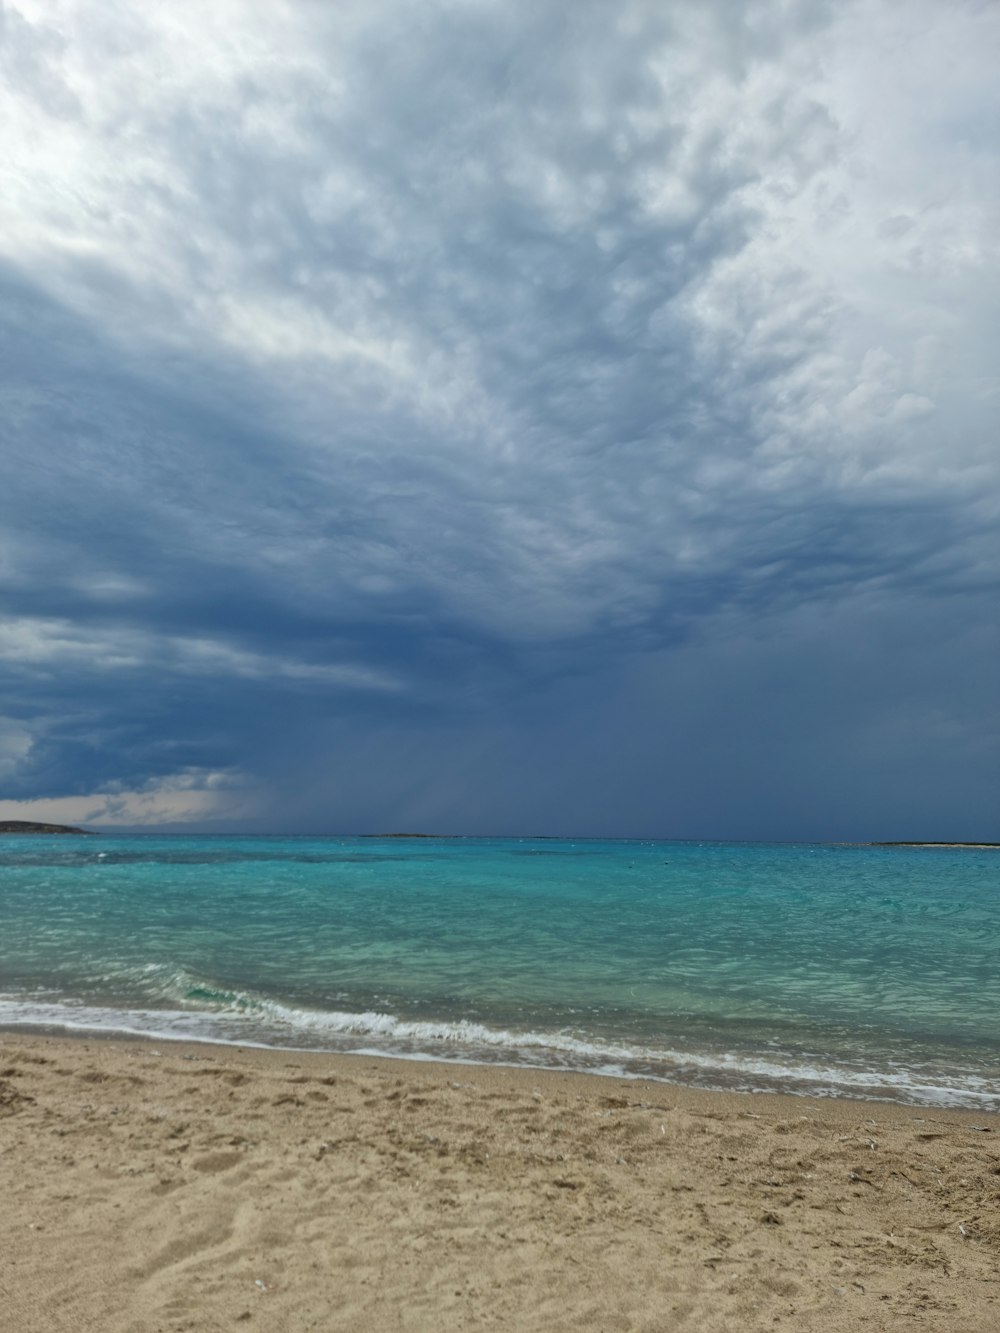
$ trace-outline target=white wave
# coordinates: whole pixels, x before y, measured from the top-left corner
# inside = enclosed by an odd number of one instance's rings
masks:
[[[510,1031],[466,1020],[444,1021],[408,1020],[383,1012],[308,1011],[244,992],[224,992],[205,986],[215,995],[225,994],[228,1001],[213,1008],[119,1009],[0,995],[0,1027],[58,1028],[73,1032],[102,1032],[169,1040],[290,1049],[303,1048],[461,1063],[490,1063],[559,1068],[676,1083],[750,1091],[789,1091],[804,1095],[904,1101],[1000,1112],[1000,1082],[971,1074],[941,1080],[914,1070],[857,1069],[835,1064],[810,1064],[791,1059],[786,1062],[726,1053],[704,1053],[624,1045],[581,1038],[567,1032]],[[203,988],[196,980],[175,969],[171,986]]]

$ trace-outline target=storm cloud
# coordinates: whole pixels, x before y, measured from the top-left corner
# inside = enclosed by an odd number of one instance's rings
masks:
[[[0,4],[0,440],[4,477],[0,498],[0,814],[126,824],[361,831],[405,825],[453,831],[752,837],[997,836],[997,447],[1000,188],[999,12],[978,3],[542,3],[496,2],[150,6],[21,0]]]

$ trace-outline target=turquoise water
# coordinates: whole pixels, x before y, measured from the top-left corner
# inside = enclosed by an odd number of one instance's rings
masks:
[[[1000,1109],[1000,853],[989,851],[715,843],[335,838],[82,838],[30,836],[0,838],[0,1025],[133,1032],[154,1036],[599,1070],[715,1087],[766,1088]]]

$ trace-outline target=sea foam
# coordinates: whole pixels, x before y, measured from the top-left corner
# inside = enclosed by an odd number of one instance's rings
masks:
[[[726,1053],[707,1053],[588,1040],[563,1031],[513,1031],[466,1020],[413,1020],[378,1011],[354,1012],[307,1010],[247,992],[229,991],[174,971],[174,984],[183,979],[186,994],[212,995],[211,1007],[127,1009],[0,995],[0,1027],[127,1035],[165,1041],[186,1041],[276,1049],[299,1049],[468,1064],[486,1063],[517,1067],[550,1068],[744,1092],[778,1092],[825,1097],[844,1096],[1000,1112],[1000,1082],[966,1074],[950,1080],[909,1069],[878,1070]]]

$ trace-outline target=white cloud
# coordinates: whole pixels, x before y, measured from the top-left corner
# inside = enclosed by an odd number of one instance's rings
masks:
[[[177,823],[241,818],[253,807],[254,794],[235,774],[200,770],[185,771],[152,781],[139,790],[112,789],[87,795],[33,800],[0,801],[0,820],[20,820],[104,827],[125,826],[165,826]]]
[[[401,689],[401,683],[383,670],[358,665],[310,661],[243,650],[221,640],[170,635],[127,629],[79,626],[68,620],[20,617],[0,623],[0,660],[10,665],[45,669],[69,666],[100,675],[109,672],[155,668],[158,673],[211,676],[216,679],[280,680],[319,684],[333,688],[390,691]]]

